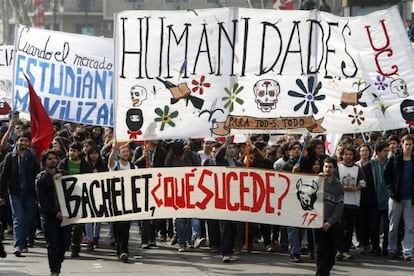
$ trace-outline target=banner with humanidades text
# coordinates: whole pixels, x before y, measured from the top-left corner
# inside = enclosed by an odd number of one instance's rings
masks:
[[[100,222],[168,218],[196,218],[217,219],[252,222],[313,228],[320,228],[323,223],[323,199],[324,181],[323,177],[301,174],[296,174],[256,169],[221,167],[177,167],[173,168],[155,168],[131,170],[126,170],[66,176],[55,175],[55,184],[65,224],[93,222]]]
[[[241,133],[354,133],[402,128],[414,123],[414,54],[397,7],[379,11],[360,17],[339,17],[326,12],[297,10],[291,11],[233,8],[179,11],[123,11],[115,16],[115,47],[116,135],[118,140],[147,140],[158,138],[222,136]]]
[[[112,39],[68,33],[18,26],[16,30],[15,46],[14,105],[16,110],[29,113],[29,96],[27,83],[23,74],[27,75],[48,114],[51,118],[90,125],[113,126],[113,51],[114,47]]]
[[[14,50],[13,45],[1,45],[0,48],[0,119],[6,118],[11,110],[12,104],[12,93],[13,95],[12,86],[12,78],[13,68]]]

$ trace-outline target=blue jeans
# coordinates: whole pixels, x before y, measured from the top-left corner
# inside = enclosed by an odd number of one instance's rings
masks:
[[[201,237],[201,229],[200,220],[198,219],[192,218],[191,220],[192,238],[194,240]]]
[[[36,206],[34,198],[29,196],[15,195],[10,195],[10,202],[12,211],[13,223],[14,246],[14,250],[20,251],[25,248],[27,248],[27,240],[29,236],[29,232],[32,227],[34,223],[34,210]]]
[[[41,217],[42,227],[44,231],[44,235],[47,245],[48,258],[50,270],[52,272],[60,273],[61,267],[62,262],[63,262],[66,249],[68,248],[70,243],[71,225],[62,227],[60,225],[62,221],[53,216],[48,216],[46,215]]]
[[[86,235],[88,239],[88,242],[91,243],[95,240],[97,240],[101,237],[100,236],[101,223],[85,223],[85,229]]]
[[[288,237],[291,254],[292,257],[295,256],[299,257],[300,256],[301,248],[301,243],[304,232],[304,230],[300,228],[296,227],[287,227]]]
[[[402,243],[403,251],[404,258],[406,258],[414,256],[414,210],[411,199],[405,200],[398,202],[390,198],[388,203],[389,209],[389,225],[388,248],[388,253],[396,253],[398,249],[398,228],[400,223],[401,215],[403,216],[404,222],[404,238]]]
[[[176,218],[175,223],[177,238],[177,243],[180,245],[185,245],[189,237],[189,229],[192,229],[188,226],[190,226],[190,219],[184,218]]]

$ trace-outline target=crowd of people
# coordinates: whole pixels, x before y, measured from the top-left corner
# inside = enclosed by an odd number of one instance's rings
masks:
[[[325,154],[325,136],[280,135],[272,137],[266,134],[251,135],[248,140],[236,144],[232,137],[225,139],[206,138],[202,139],[155,140],[143,142],[131,142],[120,145],[113,140],[113,129],[107,127],[89,126],[53,121],[56,132],[49,149],[45,151],[39,161],[30,148],[30,123],[20,121],[16,111],[0,129],[1,144],[0,197],[1,240],[5,233],[13,233],[13,254],[17,257],[23,256],[34,246],[36,231],[43,231],[47,245],[49,264],[52,275],[59,275],[66,251],[70,251],[70,257],[77,258],[81,252],[81,244],[87,242],[86,251],[92,252],[99,247],[101,223],[79,224],[61,227],[62,216],[57,199],[53,178],[56,173],[77,174],[156,167],[207,166],[246,166],[254,168],[320,175],[325,177],[324,209],[324,223],[321,229],[306,229],[295,227],[198,218],[140,220],[141,249],[148,250],[158,242],[168,242],[172,245],[176,245],[179,252],[186,252],[191,248],[208,247],[212,253],[221,253],[223,262],[229,262],[244,250],[251,251],[256,240],[262,242],[265,252],[285,252],[290,254],[292,262],[301,264],[303,255],[307,254],[316,261],[317,275],[328,275],[335,261],[354,259],[355,252],[405,260],[414,261],[414,157],[413,149],[414,137],[405,130],[386,134],[379,133],[344,135],[332,156]],[[129,236],[131,221],[110,222],[111,243],[120,261],[126,263],[129,259]],[[0,257],[7,257],[4,247],[0,244]]]

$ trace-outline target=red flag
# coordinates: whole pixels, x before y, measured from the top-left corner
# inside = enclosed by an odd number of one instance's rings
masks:
[[[54,134],[54,129],[53,124],[42,104],[37,95],[32,85],[26,75],[25,76],[28,84],[30,99],[30,122],[32,142],[32,146],[38,158],[40,159],[42,152],[48,149],[53,138]]]
[[[293,10],[293,1],[291,0],[273,0],[273,7],[274,9],[287,10]]]

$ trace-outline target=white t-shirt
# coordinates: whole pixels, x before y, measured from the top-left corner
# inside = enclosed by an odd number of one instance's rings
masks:
[[[354,164],[354,165],[350,167],[346,166],[343,164],[338,164],[338,168],[339,178],[341,182],[344,187],[349,186],[355,186],[359,185],[358,183],[362,180],[364,182],[363,177],[360,172],[360,168],[358,165]],[[360,206],[361,191],[359,190],[357,191],[344,191],[344,204],[349,205]]]

